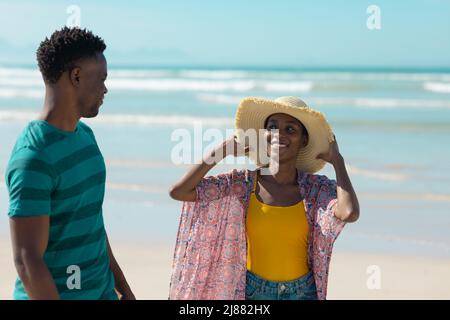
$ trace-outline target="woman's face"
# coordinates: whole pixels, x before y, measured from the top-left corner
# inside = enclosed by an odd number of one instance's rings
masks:
[[[300,149],[307,145],[307,141],[306,130],[300,121],[289,115],[282,113],[270,115],[266,122],[265,135],[268,146],[268,155],[270,156],[278,151],[280,163],[293,160],[294,162]],[[278,129],[278,132],[273,131]]]

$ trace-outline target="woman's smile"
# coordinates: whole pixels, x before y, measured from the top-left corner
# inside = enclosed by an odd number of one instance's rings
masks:
[[[285,141],[280,141],[280,140],[276,138],[272,138],[272,141],[271,139],[270,143],[272,147],[283,148],[287,148],[289,145],[289,143]]]

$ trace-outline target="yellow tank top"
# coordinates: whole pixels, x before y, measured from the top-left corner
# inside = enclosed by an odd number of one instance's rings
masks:
[[[303,201],[291,206],[283,207],[267,205],[259,201],[256,196],[255,192],[257,181],[255,181],[252,193],[250,199],[246,217],[247,239],[247,269],[257,275],[271,281],[290,281],[298,278],[304,275],[309,271],[307,262],[308,242],[308,232],[309,228]]]

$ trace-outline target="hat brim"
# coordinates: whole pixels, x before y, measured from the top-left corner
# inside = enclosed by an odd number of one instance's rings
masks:
[[[253,97],[247,97],[241,101],[236,113],[235,126],[236,129],[242,129],[236,131],[237,141],[244,144],[244,137],[243,132],[249,129],[264,129],[265,120],[271,115],[277,113],[282,113],[287,114],[297,119],[304,125],[308,132],[309,136],[308,144],[298,152],[296,163],[296,167],[301,171],[311,173],[317,172],[325,166],[326,162],[320,159],[316,159],[317,155],[327,152],[329,148],[329,144],[334,140],[334,136],[331,127],[322,113],[307,107],[297,107],[272,100]],[[255,153],[250,152],[248,155],[251,160],[255,162],[257,166],[261,166]]]

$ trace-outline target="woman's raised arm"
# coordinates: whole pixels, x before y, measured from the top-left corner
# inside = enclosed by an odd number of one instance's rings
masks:
[[[169,193],[172,199],[183,201],[196,201],[197,199],[196,187],[210,170],[219,162],[229,155],[237,156],[241,154],[243,155],[248,149],[248,147],[244,149],[241,145],[237,145],[236,136],[232,136],[226,140],[215,148],[214,150],[204,157],[201,163],[193,165],[184,176],[181,177],[171,188]]]

